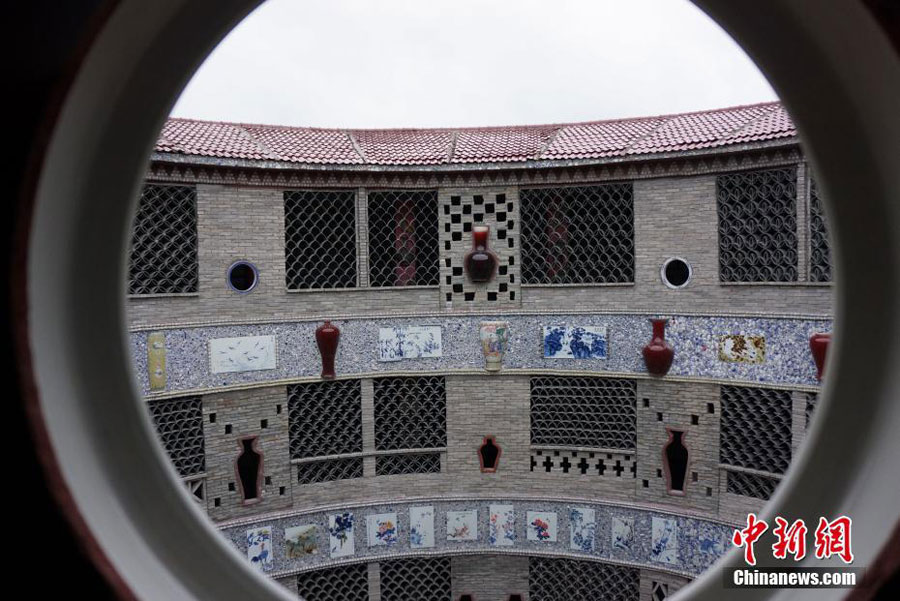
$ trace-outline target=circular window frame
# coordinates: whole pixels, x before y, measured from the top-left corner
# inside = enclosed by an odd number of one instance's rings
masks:
[[[669,288],[675,290],[684,288],[691,282],[693,274],[693,269],[691,263],[679,256],[672,256],[665,260],[660,269],[660,277],[664,285]],[[688,274],[684,283],[680,285],[676,285],[669,281],[666,275],[666,271],[669,265],[675,261],[681,261],[687,268]]]
[[[37,170],[20,222],[28,227],[17,240],[26,272],[25,285],[14,291],[17,313],[29,318],[14,322],[25,393],[38,438],[48,443],[44,455],[52,488],[95,562],[122,593],[136,598],[199,599],[293,599],[284,588],[256,573],[220,535],[182,488],[157,441],[135,385],[126,343],[123,289],[126,224],[136,208],[121,199],[135,198],[156,133],[191,74],[225,34],[258,3],[254,0],[221,0],[215,3],[170,0],[148,11],[137,3],[118,3],[92,41],[52,123],[46,146],[33,163]],[[887,99],[900,96],[900,72],[892,46],[863,3],[802,0],[773,2],[763,10],[727,0],[694,0],[737,40],[774,83],[802,134],[824,189],[834,231],[836,271],[835,343],[828,357],[828,382],[807,440],[778,490],[759,517],[770,520],[777,513],[814,522],[817,515],[867,516],[854,524],[856,565],[873,565],[899,513],[890,501],[900,474],[900,420],[898,356],[871,345],[867,333],[876,329],[890,340],[900,336],[900,251],[900,211],[890,202],[900,188],[900,177],[891,153],[900,138],[896,111]],[[734,548],[683,592],[695,599],[721,599],[721,568],[746,566]],[[98,267],[82,280],[66,276],[85,259]],[[785,592],[745,589],[742,599],[765,599]],[[850,269],[877,254],[883,259],[878,270]],[[104,340],[89,353],[78,352],[74,340]],[[858,445],[815,444],[846,438],[850,431]],[[822,590],[821,598],[843,596],[843,590]],[[866,236],[850,237],[849,223],[866,232]],[[58,253],[59,248],[79,248],[79,253]],[[855,44],[839,45],[850,34]]]
[[[231,290],[239,294],[249,294],[259,285],[259,271],[255,264],[247,260],[242,259],[231,264],[226,271],[226,283]],[[249,267],[253,275],[253,281],[249,288],[242,290],[234,285],[231,278],[234,269],[241,266]]]

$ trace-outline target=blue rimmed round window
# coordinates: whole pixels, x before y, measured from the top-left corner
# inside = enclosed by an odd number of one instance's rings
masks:
[[[665,261],[660,271],[661,277],[664,284],[670,288],[676,289],[684,287],[689,283],[692,275],[692,270],[691,266],[685,259],[678,257],[672,257]]]
[[[227,275],[227,282],[231,289],[239,293],[249,293],[258,285],[258,271],[255,265],[247,261],[242,260],[234,263],[228,268]]]

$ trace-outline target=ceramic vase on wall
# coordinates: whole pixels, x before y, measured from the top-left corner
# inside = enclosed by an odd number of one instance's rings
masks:
[[[665,326],[669,319],[651,319],[653,334],[651,340],[643,349],[643,355],[648,372],[656,376],[664,376],[670,368],[674,357],[674,349],[671,344],[665,340]]]
[[[335,358],[340,336],[340,330],[328,321],[316,328],[315,335],[317,344],[322,360],[322,366],[321,379],[335,379]]]
[[[480,328],[480,339],[485,362],[485,370],[492,372],[496,372],[500,370],[502,365],[502,359],[508,345],[509,327],[508,322],[500,321],[491,321],[489,322],[482,322]]]
[[[473,242],[472,249],[464,258],[464,265],[467,273],[472,283],[486,283],[491,280],[497,268],[498,260],[496,255],[489,247],[489,241],[490,227],[486,225],[477,225],[472,228],[472,238]]]
[[[831,333],[814,333],[809,340],[810,348],[817,370],[817,376],[820,381],[824,375],[824,366],[828,348],[831,338]]]

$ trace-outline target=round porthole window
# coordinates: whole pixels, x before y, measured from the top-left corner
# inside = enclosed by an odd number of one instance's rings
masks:
[[[676,257],[672,257],[665,261],[661,269],[661,277],[664,284],[671,288],[682,288],[688,284],[692,275],[692,270],[690,264],[682,258]]]
[[[240,293],[247,293],[254,289],[258,282],[258,272],[256,268],[252,263],[245,261],[237,261],[228,268],[227,279],[229,286],[234,290]]]

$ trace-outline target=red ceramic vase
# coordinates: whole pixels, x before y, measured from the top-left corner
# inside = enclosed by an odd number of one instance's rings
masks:
[[[340,330],[329,321],[324,321],[326,322],[317,328],[315,333],[317,345],[322,359],[322,367],[321,378],[326,379],[335,379],[335,358],[340,336]]]
[[[817,376],[820,381],[824,377],[824,367],[827,351],[831,338],[831,333],[814,333],[810,338],[809,342],[811,351],[817,370]]]
[[[643,355],[648,372],[656,376],[664,376],[670,368],[674,357],[674,349],[671,344],[665,340],[665,325],[669,319],[651,319],[653,330],[653,336],[651,340],[643,349]]]
[[[464,265],[470,280],[474,283],[487,283],[492,279],[498,263],[497,257],[489,247],[489,239],[490,227],[486,225],[475,225],[472,230],[473,248],[464,258]]]

